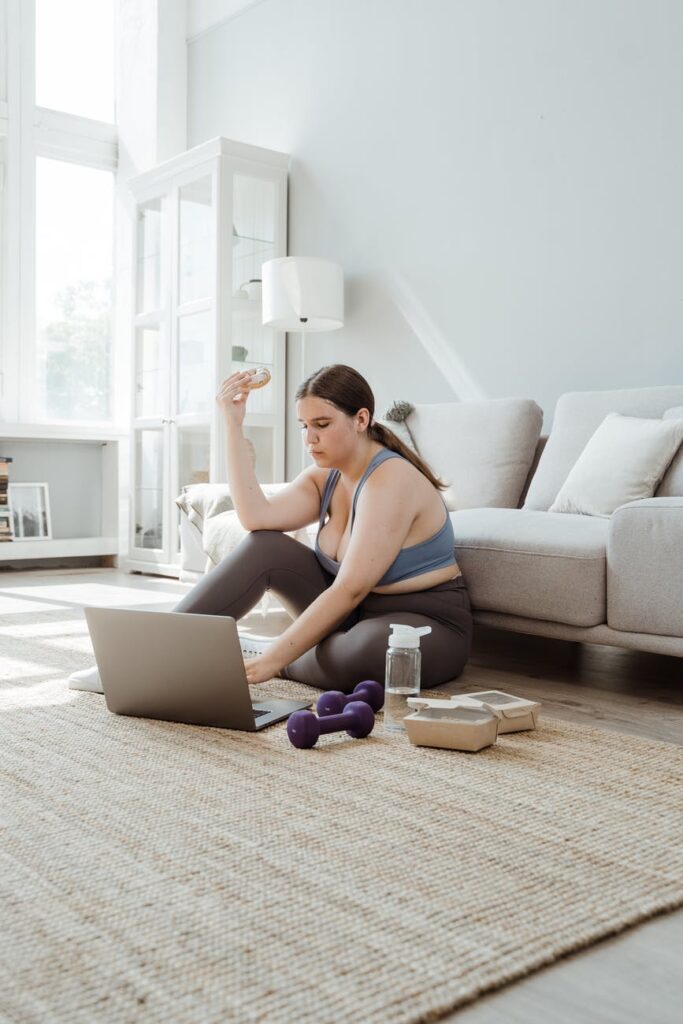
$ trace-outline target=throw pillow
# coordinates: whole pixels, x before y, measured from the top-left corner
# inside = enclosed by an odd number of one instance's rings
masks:
[[[531,399],[505,398],[476,401],[427,404],[417,404],[408,417],[407,424],[421,457],[449,486],[443,495],[448,511],[485,507],[516,508],[534,458],[543,420],[543,410]]]
[[[682,444],[663,477],[655,493],[655,497],[662,497],[683,496],[683,446]],[[683,419],[683,405],[665,410],[662,418],[666,420],[673,419]]]
[[[205,519],[234,508],[227,483],[223,484],[197,484],[184,486],[180,495],[175,498],[175,503],[186,515],[191,523],[197,526],[201,532]]]
[[[658,483],[683,440],[683,420],[669,420],[642,418],[610,413],[603,420],[585,446],[548,511],[580,514],[609,518],[616,508],[627,503],[652,496]]]

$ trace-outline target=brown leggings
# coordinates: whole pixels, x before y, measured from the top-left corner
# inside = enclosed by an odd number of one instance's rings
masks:
[[[432,632],[421,639],[422,662],[421,683],[423,689],[437,686],[460,675],[470,655],[473,625],[468,593],[463,578],[459,577],[426,590],[400,594],[368,594],[339,627],[279,672],[282,678],[301,681],[325,690],[336,689],[350,693],[358,682],[370,678],[384,683],[385,661],[390,623],[432,626]],[[180,612],[233,616],[237,621],[256,605],[266,590],[271,590],[294,619],[331,584],[335,578],[323,568],[312,549],[279,531],[253,531],[185,596],[174,610]]]

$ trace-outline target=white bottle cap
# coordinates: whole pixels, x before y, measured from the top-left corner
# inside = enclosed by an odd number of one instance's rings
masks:
[[[394,632],[390,634],[388,643],[390,647],[409,648],[419,648],[420,641],[420,637],[433,631],[431,627],[424,627],[416,628],[409,625],[401,624],[391,624],[390,627]]]

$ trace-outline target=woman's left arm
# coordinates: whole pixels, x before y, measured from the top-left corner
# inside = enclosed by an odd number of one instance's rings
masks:
[[[358,499],[351,537],[339,571],[332,585],[315,599],[282,634],[265,654],[245,662],[248,683],[256,683],[269,679],[332,632],[365,597],[384,575],[397,556],[416,514],[415,504],[406,493],[403,468],[393,458],[379,466],[366,481]]]

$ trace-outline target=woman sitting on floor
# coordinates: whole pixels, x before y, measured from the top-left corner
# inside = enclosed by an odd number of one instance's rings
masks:
[[[243,617],[270,588],[295,620],[263,653],[245,662],[248,681],[255,684],[276,676],[306,682],[320,688],[350,691],[365,677],[383,681],[390,622],[433,627],[422,641],[422,685],[429,688],[459,676],[470,654],[472,619],[467,590],[455,557],[452,522],[439,491],[445,486],[393,432],[374,421],[374,397],[366,380],[350,366],[334,365],[320,369],[301,384],[295,398],[305,446],[315,461],[276,495],[266,499],[258,484],[242,428],[249,393],[239,389],[246,374],[235,373],[224,382],[217,397],[228,428],[228,474],[232,499],[241,524],[252,533],[188,593],[175,610]],[[320,523],[315,550],[284,534],[315,522]]]

